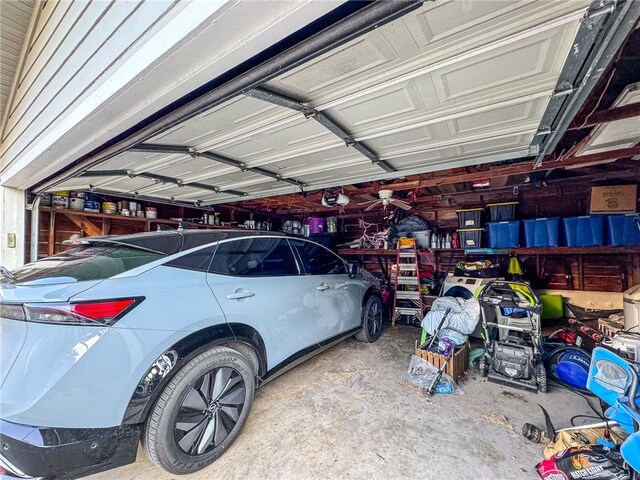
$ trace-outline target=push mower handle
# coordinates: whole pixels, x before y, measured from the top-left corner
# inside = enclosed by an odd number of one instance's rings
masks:
[[[516,286],[521,287],[526,289],[528,295],[532,297],[535,302],[536,306],[540,306],[541,302],[531,287],[528,283],[514,281],[496,280],[492,280],[485,284],[483,288],[480,292],[480,296],[485,291],[490,288],[495,286],[498,287],[502,287],[511,288],[512,286]]]

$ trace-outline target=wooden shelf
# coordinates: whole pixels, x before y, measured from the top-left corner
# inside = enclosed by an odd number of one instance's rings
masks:
[[[540,255],[586,255],[609,254],[636,254],[640,253],[640,246],[596,246],[592,247],[547,247],[529,248],[525,247],[508,249],[494,249],[484,248],[460,250],[442,249],[428,250],[437,253],[463,252],[466,255],[508,255],[513,252],[517,254]],[[345,255],[397,256],[397,249],[339,249],[338,254]]]
[[[640,246],[604,246],[582,247],[560,247],[524,247],[508,249],[493,249],[485,248],[465,250],[465,255],[507,255],[513,252],[517,254],[534,255],[586,255],[609,254],[635,254],[640,253]]]
[[[233,227],[227,227],[194,223],[185,221],[179,222],[174,220],[153,218],[141,217],[126,216],[114,214],[109,214],[66,209],[60,209],[49,207],[40,207],[40,211],[61,213],[87,217],[88,218],[99,218],[113,220],[135,222],[139,222],[148,224],[152,223],[173,225],[177,226],[181,223],[209,229],[233,229]]]

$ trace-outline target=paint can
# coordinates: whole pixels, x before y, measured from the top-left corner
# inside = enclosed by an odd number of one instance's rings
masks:
[[[146,218],[153,218],[153,219],[157,218],[157,209],[154,207],[146,207],[145,210],[145,214]]]
[[[145,211],[142,209],[140,209],[135,212],[136,213],[136,217],[142,217],[142,219],[145,215]]]
[[[69,191],[60,191],[58,192],[54,192],[52,198],[53,207],[57,209],[67,209],[69,206]]]
[[[85,199],[82,197],[71,196],[69,200],[69,205],[71,210],[82,211],[84,210],[85,204]]]
[[[318,217],[309,217],[308,222],[310,235],[319,234],[325,233],[326,229],[326,219]]]
[[[81,191],[71,191],[70,190],[69,195],[71,198],[81,198],[86,199],[86,195],[85,192]]]
[[[52,206],[52,194],[48,193],[41,196],[40,206],[45,206],[49,207]]]
[[[135,213],[138,209],[138,203],[133,201],[129,201],[129,209],[132,213],[131,217],[132,216],[135,216]]]
[[[121,210],[120,211],[120,215],[128,217],[131,216],[131,213],[129,209],[123,209]]]
[[[86,212],[99,213],[100,211],[100,206],[99,202],[94,201],[90,200],[85,200],[84,205],[84,211]]]
[[[102,212],[106,214],[116,214],[117,212],[117,204],[114,202],[102,202]]]

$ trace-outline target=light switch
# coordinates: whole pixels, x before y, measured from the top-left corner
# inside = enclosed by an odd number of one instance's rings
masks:
[[[7,233],[7,247],[10,248],[15,248],[16,246],[16,234],[14,233]]]

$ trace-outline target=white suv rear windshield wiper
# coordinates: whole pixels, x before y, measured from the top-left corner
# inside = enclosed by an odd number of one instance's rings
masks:
[[[11,281],[11,283],[16,283],[16,278],[9,270],[4,267],[0,266],[0,274],[7,279]]]

